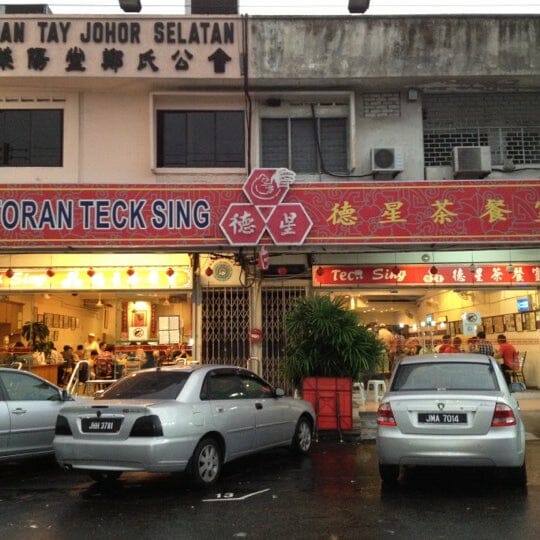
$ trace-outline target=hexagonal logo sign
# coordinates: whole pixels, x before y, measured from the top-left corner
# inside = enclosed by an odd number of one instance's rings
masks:
[[[220,222],[220,227],[231,245],[257,245],[259,242],[265,230],[265,220],[254,205],[247,203],[234,203],[229,206]]]
[[[304,207],[299,203],[285,203],[275,207],[267,222],[267,228],[270,235],[276,245],[302,245],[313,224],[309,216],[305,211]]]
[[[296,173],[285,168],[271,169],[265,169],[259,168],[252,171],[245,183],[243,187],[244,192],[251,203],[257,206],[273,207],[281,203],[286,195],[290,186],[295,181]]]

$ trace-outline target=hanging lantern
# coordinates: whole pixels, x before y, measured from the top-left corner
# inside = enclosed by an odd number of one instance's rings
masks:
[[[318,276],[322,276],[324,273],[324,269],[322,267],[318,267],[316,271],[316,273]]]
[[[398,275],[400,271],[399,267],[396,264],[391,270],[391,271],[394,275]]]
[[[175,272],[173,268],[171,267],[169,267],[165,272],[166,274],[169,278],[173,276]]]
[[[46,275],[50,278],[52,278],[55,274],[54,270],[52,268],[48,268],[47,272],[46,270]]]
[[[135,274],[135,270],[130,266],[126,271],[127,275],[130,277],[131,277]]]
[[[87,271],[87,275],[91,278],[95,275],[95,271],[91,266]]]
[[[11,267],[6,270],[5,275],[8,279],[10,279],[14,276],[14,272],[12,268]]]
[[[280,266],[277,270],[277,271],[280,276],[284,276],[287,275],[287,268],[284,266]]]
[[[211,267],[207,267],[205,271],[206,276],[209,277],[213,275],[213,273],[214,273],[212,268]]]
[[[438,268],[434,265],[429,269],[431,270],[429,270],[432,275],[436,275],[438,272]]]

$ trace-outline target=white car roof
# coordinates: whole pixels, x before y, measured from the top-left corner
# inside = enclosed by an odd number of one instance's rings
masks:
[[[439,361],[461,363],[489,363],[491,357],[487,355],[475,353],[435,353],[433,354],[426,354],[411,356],[406,356],[401,359],[399,363],[401,365],[408,364],[429,363]]]

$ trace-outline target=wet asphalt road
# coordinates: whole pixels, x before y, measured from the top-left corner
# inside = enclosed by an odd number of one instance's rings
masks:
[[[298,459],[283,449],[236,461],[226,466],[221,481],[211,492],[191,491],[182,475],[128,473],[112,484],[103,486],[92,482],[84,474],[63,472],[51,459],[0,464],[0,539],[84,539],[88,538],[171,539],[368,539],[390,538],[423,539],[531,539],[540,537],[540,428],[539,413],[524,413],[529,436],[527,458],[529,482],[526,490],[510,487],[502,476],[490,470],[442,470],[418,469],[407,471],[397,488],[385,489],[379,481],[374,441],[340,443],[330,435],[315,444],[309,456]]]

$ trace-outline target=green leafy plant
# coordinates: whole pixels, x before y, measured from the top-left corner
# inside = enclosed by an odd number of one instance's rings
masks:
[[[297,387],[305,377],[347,377],[357,381],[361,371],[373,371],[382,361],[384,348],[382,344],[371,331],[361,324],[356,313],[347,309],[343,298],[332,298],[328,295],[318,295],[299,299],[287,312],[285,321],[286,333],[286,357],[283,366],[284,373]]]
[[[22,335],[28,342],[33,351],[44,352],[46,357],[49,355],[53,345],[49,338],[49,334],[50,334],[48,326],[42,322],[26,322],[22,328]]]

